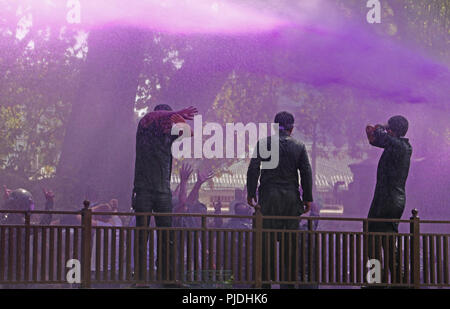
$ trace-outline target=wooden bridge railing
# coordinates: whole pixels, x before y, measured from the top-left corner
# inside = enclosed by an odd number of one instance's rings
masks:
[[[80,224],[39,226],[32,223],[31,216],[49,212],[42,211],[25,212],[15,211],[0,211],[0,213],[14,213],[23,215],[23,224],[0,225],[0,286],[55,284],[64,286],[74,282],[86,288],[96,285],[118,286],[136,283],[157,284],[174,284],[180,287],[200,286],[221,288],[234,287],[265,287],[269,284],[293,285],[313,288],[321,285],[344,286],[385,286],[417,288],[426,287],[450,287],[449,274],[449,241],[450,221],[420,220],[416,209],[409,220],[307,217],[263,217],[258,208],[253,216],[239,216],[195,214],[109,213],[92,212],[88,202],[80,212],[53,211],[52,213],[67,216],[81,216]],[[198,226],[180,227],[158,227],[114,226],[99,223],[98,216],[116,216],[132,218],[137,215],[145,216],[200,217]],[[409,224],[409,233],[380,233],[368,232],[369,220]],[[301,220],[307,223],[305,229],[291,230],[276,230],[262,228],[266,219]],[[322,221],[361,223],[360,231],[314,230],[316,220]],[[208,223],[217,217],[226,220],[241,221],[245,223],[239,228],[216,227]],[[439,233],[420,233],[422,224],[440,224],[446,227]],[[139,257],[140,236],[148,239],[146,248],[141,250],[141,263]]]

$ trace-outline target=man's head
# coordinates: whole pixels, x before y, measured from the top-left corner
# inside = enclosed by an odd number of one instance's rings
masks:
[[[394,136],[401,137],[405,136],[408,130],[408,122],[406,118],[402,116],[398,115],[399,116],[394,116],[389,119],[388,122],[388,131],[391,131]]]
[[[282,130],[288,132],[289,134],[293,132],[292,131],[294,126],[294,117],[291,113],[284,111],[277,114],[276,114],[274,122],[279,124],[279,128],[281,132]]]
[[[34,210],[34,205],[33,198],[30,192],[24,189],[20,188],[15,190],[10,193],[7,201],[6,202],[6,207],[7,209],[16,210],[24,210],[22,211]]]
[[[160,104],[156,106],[155,105],[154,111],[166,110],[167,111],[172,111],[172,109],[169,105],[165,104]]]

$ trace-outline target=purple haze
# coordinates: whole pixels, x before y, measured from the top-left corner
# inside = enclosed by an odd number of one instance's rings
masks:
[[[191,74],[213,76],[218,71],[228,72],[236,70],[280,77],[285,80],[310,84],[318,88],[333,85],[349,88],[362,99],[369,99],[373,102],[402,103],[419,103],[429,111],[443,111],[440,117],[448,116],[448,104],[450,100],[450,74],[448,65],[430,56],[418,47],[404,45],[392,38],[382,37],[370,32],[363,12],[358,23],[348,21],[337,14],[333,14],[333,1],[315,0],[295,1],[302,4],[300,11],[278,5],[276,0],[270,3],[279,9],[276,13],[239,6],[236,2],[197,0],[188,1],[126,0],[115,1],[101,0],[82,1],[81,23],[91,29],[114,27],[120,25],[137,27],[151,31],[159,31],[189,38],[205,37],[205,49],[215,49],[219,51],[214,59],[203,59]],[[426,150],[435,155],[426,159],[436,162],[431,169],[425,164],[412,171],[410,180],[411,194],[418,190],[432,192],[432,196],[440,196],[432,203],[444,206],[449,199],[444,187],[448,186],[448,158],[437,161],[440,153],[448,155],[448,144],[439,149]],[[410,133],[415,153],[428,153],[421,148],[427,141],[427,134],[420,135],[433,125],[432,117],[421,122],[424,110],[409,110],[402,105],[389,111],[403,114],[413,120]],[[207,42],[232,42],[231,46],[216,46]],[[426,183],[423,190],[425,178],[439,181],[439,186],[435,186],[432,181]],[[374,122],[387,120],[388,113],[384,119],[373,119]],[[353,128],[362,132],[363,128]],[[52,21],[51,13],[47,18]],[[430,201],[420,200],[425,203]]]
[[[230,1],[198,0],[193,1],[183,0],[133,0],[123,1],[98,0],[81,2],[81,23],[88,28],[105,28],[120,25],[170,33],[174,35],[202,35],[218,37],[244,37],[237,45],[243,53],[233,61],[242,69],[258,73],[277,75],[285,79],[312,84],[318,86],[334,84],[350,87],[363,96],[385,99],[399,103],[429,103],[444,106],[449,100],[450,75],[448,66],[428,58],[416,50],[402,46],[395,42],[368,32],[365,12],[361,14],[360,23],[351,23],[333,10],[333,1],[321,0],[309,0],[299,1],[294,8],[277,5],[276,1],[270,2],[277,10],[277,14],[242,6]],[[54,14],[47,14],[50,22]],[[276,56],[288,54],[285,58]]]

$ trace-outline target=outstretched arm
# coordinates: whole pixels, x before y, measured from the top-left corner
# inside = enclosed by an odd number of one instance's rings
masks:
[[[159,120],[164,119],[162,118],[170,119],[170,117],[176,114],[180,115],[183,119],[188,120],[192,120],[195,114],[199,113],[198,112],[196,108],[191,106],[191,107],[186,108],[178,111],[167,111],[163,110],[153,111],[146,114],[141,120],[141,124],[144,128],[149,126],[152,123]]]
[[[203,183],[214,177],[214,173],[211,171],[203,172],[197,171],[197,182],[196,182],[187,199],[187,203],[191,204],[198,200],[199,196],[199,191]]]
[[[180,182],[178,196],[178,200],[179,204],[175,210],[175,212],[186,212],[186,196],[187,194],[186,189],[187,183],[192,172],[193,171],[191,166],[187,164],[183,164],[181,169],[180,172]]]
[[[171,132],[172,128],[172,125],[176,124],[178,127],[182,129],[179,133],[179,136],[182,136],[184,131],[190,132],[189,136],[184,136],[187,137],[192,137],[193,135],[193,131],[189,124],[185,122],[187,121],[179,114],[175,114],[171,116],[170,115],[170,120],[167,124],[166,122],[166,126],[165,131],[166,129],[167,133]]]

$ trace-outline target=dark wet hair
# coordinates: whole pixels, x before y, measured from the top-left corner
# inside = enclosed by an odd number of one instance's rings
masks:
[[[169,105],[165,104],[160,104],[156,106],[155,105],[154,111],[162,110],[171,111],[172,111],[172,109]]]
[[[279,124],[280,128],[280,130],[284,130],[282,129],[289,131],[293,129],[294,125],[294,117],[291,113],[284,111],[283,111],[276,114],[274,122]]]
[[[391,117],[388,121],[389,130],[390,129],[397,135],[401,137],[405,136],[408,130],[408,125],[409,127],[408,120],[404,117],[399,115]]]

